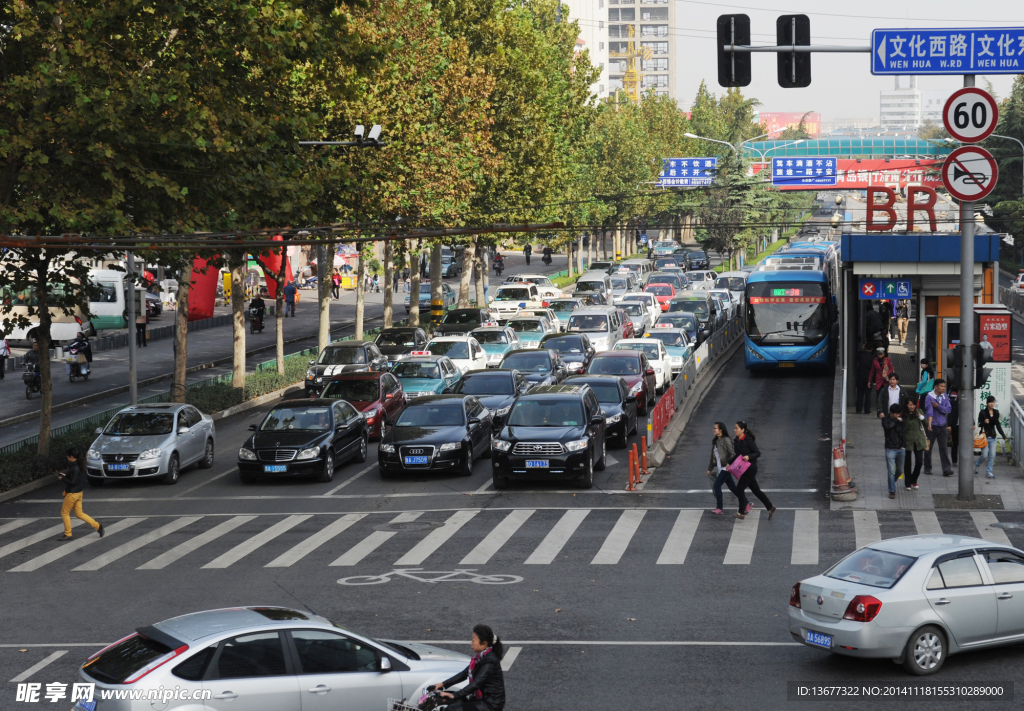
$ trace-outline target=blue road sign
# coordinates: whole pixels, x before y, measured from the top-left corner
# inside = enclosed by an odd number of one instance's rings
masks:
[[[665,187],[690,187],[711,185],[717,171],[717,157],[705,157],[699,158],[684,157],[680,158],[663,158],[662,163],[662,168],[657,185]]]
[[[837,157],[810,157],[804,158],[772,157],[772,186],[796,186],[823,187],[837,186]]]
[[[859,279],[859,298],[863,300],[908,299],[912,297],[911,279]]]
[[[971,74],[1024,74],[1024,27],[999,27],[1001,28],[881,29],[872,31],[872,73],[876,75]]]

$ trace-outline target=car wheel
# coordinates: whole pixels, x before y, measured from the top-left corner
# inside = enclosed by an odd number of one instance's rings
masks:
[[[207,440],[204,456],[198,463],[199,468],[208,469],[213,467],[215,458],[214,443],[212,438]]]
[[[335,468],[333,452],[328,451],[326,456],[322,473],[319,475],[318,480],[325,483],[333,480]]]
[[[582,478],[576,481],[577,488],[584,489],[590,489],[593,485],[593,476],[594,466],[592,457],[588,457],[586,470]]]
[[[500,476],[495,474],[492,477],[492,482],[496,490],[502,490],[506,489],[509,485],[509,477]]]
[[[102,477],[92,477],[88,477],[88,481],[91,487],[102,487],[105,481]]]
[[[925,626],[913,633],[907,643],[904,653],[904,668],[912,674],[920,676],[930,675],[939,671],[943,664],[947,653],[944,633],[937,626]]]
[[[473,472],[473,458],[472,447],[467,449],[460,475],[467,477],[471,476]]]
[[[604,471],[606,467],[606,438],[603,437],[601,447],[601,454],[598,462],[594,465],[594,469],[598,471]]]
[[[255,483],[256,479],[255,475],[242,472],[239,472],[239,476],[240,480],[243,484],[251,484]]]
[[[177,483],[180,475],[180,461],[178,455],[175,453],[171,455],[168,466],[168,471],[163,478],[163,483],[169,485],[173,485]]]
[[[359,463],[363,463],[367,460],[368,437],[365,435],[360,438],[359,448],[354,458],[354,462]]]

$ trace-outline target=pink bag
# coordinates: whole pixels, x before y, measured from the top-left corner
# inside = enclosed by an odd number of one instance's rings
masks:
[[[729,465],[726,468],[734,478],[738,481],[750,466],[749,462],[743,460],[742,456],[737,456],[737,458]]]

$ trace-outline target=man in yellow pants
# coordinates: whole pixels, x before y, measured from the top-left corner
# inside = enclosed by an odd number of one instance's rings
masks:
[[[63,502],[61,513],[65,530],[63,535],[58,537],[57,541],[68,541],[72,539],[72,530],[70,516],[72,510],[77,518],[90,525],[101,537],[105,534],[103,526],[83,512],[82,506],[83,490],[83,477],[82,468],[79,463],[82,459],[80,451],[76,448],[68,448],[66,455],[69,465],[68,470],[58,474],[58,480],[63,482],[65,487]]]

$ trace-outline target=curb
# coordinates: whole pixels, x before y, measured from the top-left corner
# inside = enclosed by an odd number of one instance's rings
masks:
[[[58,482],[57,475],[48,475],[35,480],[18,486],[4,492],[0,493],[0,502],[4,502],[18,497],[22,495]]]

